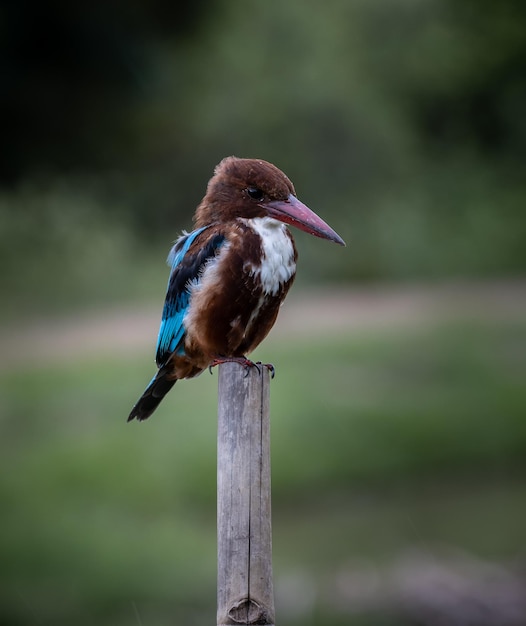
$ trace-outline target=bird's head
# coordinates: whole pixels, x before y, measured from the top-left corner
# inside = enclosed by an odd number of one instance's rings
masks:
[[[297,199],[293,184],[283,172],[267,161],[256,159],[244,159],[232,156],[224,158],[215,169],[214,175],[209,181],[206,194],[198,208],[195,215],[195,226],[200,227],[216,222],[227,222],[240,217],[246,218],[269,217],[294,226],[310,234],[332,241],[341,245],[346,245],[339,235],[318,216],[305,205]]]

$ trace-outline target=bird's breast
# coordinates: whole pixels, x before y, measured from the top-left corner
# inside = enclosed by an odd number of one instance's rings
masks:
[[[238,355],[252,350],[266,335],[275,321],[279,307],[293,280],[296,268],[296,251],[291,237],[285,225],[270,218],[243,219],[230,230],[224,229],[226,241],[216,256],[207,263],[198,281],[191,285],[191,297],[189,311],[185,321],[187,336],[185,347],[187,354],[224,355]]]
[[[244,268],[260,283],[263,295],[277,295],[285,284],[294,276],[296,269],[296,254],[292,240],[287,228],[283,223],[268,217],[245,219],[241,220],[246,226],[259,236],[260,241],[261,253],[255,262],[251,255],[247,255],[247,260]]]

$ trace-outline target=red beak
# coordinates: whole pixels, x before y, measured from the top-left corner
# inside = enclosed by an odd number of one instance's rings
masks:
[[[333,229],[311,210],[294,196],[291,194],[286,200],[265,202],[260,205],[267,210],[269,216],[278,220],[296,227],[301,230],[318,237],[326,239],[345,246],[345,242]]]

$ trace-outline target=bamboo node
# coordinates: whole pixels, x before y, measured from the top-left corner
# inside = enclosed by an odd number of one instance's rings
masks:
[[[273,624],[273,620],[269,621],[270,616],[268,610],[263,606],[251,598],[243,598],[228,610],[228,616],[234,624],[255,625],[266,625]]]

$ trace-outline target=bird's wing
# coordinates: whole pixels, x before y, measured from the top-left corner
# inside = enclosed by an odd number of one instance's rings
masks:
[[[171,268],[157,344],[156,361],[158,367],[164,366],[172,354],[182,348],[185,332],[184,321],[190,305],[191,293],[191,287],[200,281],[201,275],[206,263],[215,256],[225,240],[225,235],[213,231],[205,232],[210,226],[205,226],[180,237],[171,250],[167,260]]]

